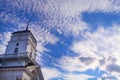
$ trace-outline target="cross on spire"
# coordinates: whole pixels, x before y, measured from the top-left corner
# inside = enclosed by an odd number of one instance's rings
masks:
[[[28,30],[29,24],[29,20],[27,23],[26,32]]]

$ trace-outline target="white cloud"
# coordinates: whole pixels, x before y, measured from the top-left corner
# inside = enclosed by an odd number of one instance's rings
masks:
[[[90,67],[87,68],[92,68],[91,69],[96,67],[100,67],[101,70],[104,70],[108,72],[109,71],[110,73],[117,72],[119,75],[119,70],[116,70],[120,68],[119,65],[120,67],[119,63],[120,61],[119,56],[120,58],[119,54],[120,50],[120,37],[119,39],[120,33],[119,26],[115,25],[113,27],[104,29],[103,27],[98,28],[98,30],[94,32],[86,32],[86,34],[84,34],[84,39],[80,41],[75,41],[72,46],[71,48],[74,52],[78,54],[79,55],[78,59],[79,57],[93,59],[95,60],[89,61],[90,65],[86,65]],[[81,63],[85,63],[85,61],[81,61]],[[80,63],[76,65],[83,66],[81,65],[80,64]],[[93,63],[95,64],[91,66],[92,63]],[[84,67],[82,68],[86,68],[87,67]]]
[[[0,44],[0,54],[4,54],[6,46],[2,44]]]
[[[48,30],[50,29],[45,29],[40,26],[41,25],[30,23],[29,26],[29,31],[30,29],[37,41],[37,48],[38,52],[42,52],[43,53],[45,51],[50,51],[48,49],[44,47],[46,44],[52,44],[52,45],[56,44],[59,40],[59,38],[57,37]],[[25,30],[26,25],[27,24],[24,23],[20,24],[18,28],[20,29],[18,30]]]
[[[67,36],[70,34],[74,36],[77,36],[81,34],[81,32],[82,34],[84,30],[88,29],[88,27],[87,23],[86,23],[81,20],[82,21],[78,21],[78,23],[69,23],[68,21],[68,24],[66,26],[62,27],[59,28],[60,32],[62,32]],[[73,20],[72,22],[74,22]],[[76,21],[75,20],[75,22],[76,22]],[[65,24],[64,23],[64,25],[65,25]]]
[[[111,74],[111,76],[105,76],[100,79],[103,80],[107,80],[112,79],[119,80],[120,67],[119,63],[120,63],[119,55],[120,49],[120,37],[119,39],[120,33],[120,29],[119,25],[113,25],[112,27],[106,28],[101,27],[96,30],[97,31],[91,32],[87,31],[83,36],[83,38],[82,40],[78,40],[72,43],[74,44],[71,46],[71,50],[78,54],[74,57],[64,56],[60,59],[58,60],[59,64],[55,65],[66,71],[70,73],[77,71],[79,72],[88,70],[89,69],[96,70],[94,69],[99,68],[101,70],[106,71],[107,74]]]
[[[84,62],[79,59],[83,57],[77,56],[79,57],[73,57],[66,56],[62,57],[62,59],[58,62],[61,64],[55,65],[61,68],[66,71],[71,72],[79,71],[77,72],[85,71],[89,69],[91,69],[95,70],[96,67],[99,66],[98,61],[96,59],[92,61],[86,61],[88,60],[85,61],[84,59]],[[95,57],[89,57],[91,59]]]
[[[83,74],[69,74],[65,75],[65,76],[64,80],[88,80],[89,78],[93,78],[95,77]]]
[[[61,64],[56,65],[58,66],[65,70],[70,72],[77,71],[82,71],[83,69],[83,67],[84,65],[80,63],[79,58],[75,58],[66,56],[65,58],[65,56],[63,57],[62,58],[59,62]]]
[[[104,76],[103,74],[101,78],[98,79],[101,80],[120,80],[120,75],[110,74],[104,74]]]
[[[2,34],[1,32],[0,37],[0,54],[4,54],[6,46],[7,45],[9,40],[10,40],[11,34],[10,32],[5,32]]]
[[[62,80],[86,80],[90,78],[94,78],[94,76],[90,76],[85,74],[81,74],[67,73],[63,73],[61,72],[57,69],[55,68],[46,67],[42,68],[42,70],[44,77],[45,80],[50,80],[54,78],[57,78],[57,80],[61,80],[62,77]]]
[[[27,0],[15,1],[8,0],[3,7],[0,5],[4,12],[0,14],[0,16],[3,21],[4,22],[8,22],[22,26],[21,25],[22,21],[27,20],[27,19],[24,14],[25,13],[34,13],[30,15],[36,15],[40,19],[31,25],[31,29],[36,38],[38,42],[38,45],[37,50],[39,50],[39,52],[47,51],[49,50],[44,47],[44,45],[48,43],[53,44],[57,43],[59,39],[49,31],[56,29],[60,34],[64,33],[63,34],[67,35],[69,34],[74,36],[78,35],[83,31],[89,27],[86,23],[82,21],[81,17],[81,13],[84,12],[95,12],[99,11],[104,12],[119,12],[120,10],[119,1],[107,0],[74,0],[76,1],[68,0],[59,0],[61,1],[55,0],[46,1],[44,0]],[[87,32],[82,36],[84,36],[84,40],[79,41],[75,41],[71,47],[72,50],[80,56],[76,57],[63,57],[60,62],[60,67],[66,70],[71,72],[74,71],[83,71],[89,69],[89,68],[94,69],[100,65],[100,69],[107,70],[108,70],[106,66],[112,67],[110,65],[114,63],[114,64],[119,66],[120,60],[119,58],[120,56],[118,55],[120,51],[120,37],[119,39],[120,33],[119,29],[120,30],[119,26],[115,26],[117,27],[110,28],[108,29],[100,28],[95,32]],[[54,76],[50,76],[46,73],[48,77],[46,79],[51,78],[55,76],[59,76],[59,71],[53,69],[53,74],[55,74]],[[6,39],[8,41],[6,38],[5,42],[1,42],[4,43],[0,45],[1,50],[0,52],[3,53],[2,51],[4,51],[6,43]],[[16,13],[20,12],[18,11],[22,11],[21,15],[19,15],[25,18],[22,20],[18,17]],[[80,58],[88,59],[90,60],[89,62],[80,60]],[[119,73],[115,70],[110,71],[109,69],[110,72],[115,71],[113,72]],[[2,35],[1,41],[5,41],[4,40]],[[41,24],[44,24],[43,28],[42,29]],[[22,27],[18,27],[19,30]],[[47,69],[48,71],[52,69]],[[22,24],[26,26],[24,23]],[[8,13],[11,12],[13,13]],[[43,18],[44,15],[44,20]],[[40,24],[35,24],[38,23]]]
[[[60,12],[57,14],[67,15],[65,16],[70,16],[78,14],[82,12],[88,11],[92,12],[91,11],[93,12],[94,11],[100,11],[98,10],[106,12],[115,11],[119,11],[120,7],[119,9],[120,5],[119,7],[119,0],[118,1],[108,0],[103,0],[105,1],[101,0],[73,0],[75,1],[69,0],[59,0],[61,1],[55,0],[50,0],[52,1],[45,0],[47,1],[41,0],[25,0],[27,1],[22,0],[20,1],[14,1],[8,4],[12,4],[13,8],[17,7],[19,9],[27,10],[29,13],[31,10],[31,9],[36,12],[44,11],[44,12],[48,14],[57,13],[58,10]]]
[[[64,34],[69,34],[67,33],[74,35],[74,36],[78,35],[84,30],[88,27],[86,23],[82,21],[81,16],[82,13],[85,12],[95,12],[99,11],[104,12],[119,12],[120,10],[119,1],[107,0],[73,0],[75,1],[69,0],[49,0],[51,1],[45,0],[47,1],[41,0],[29,0],[13,1],[9,0],[1,4],[6,4],[5,5],[3,8],[2,5],[1,6],[3,10],[2,14],[0,14],[0,15],[4,21],[6,21],[12,21],[10,22],[15,24],[16,20],[18,22],[16,23],[22,22],[26,20],[30,20],[31,19],[27,19],[27,17],[31,18],[33,16],[35,16],[39,19],[35,22],[42,24],[41,23],[43,24],[45,29],[48,28],[52,30],[55,29],[58,31],[63,33]],[[25,13],[29,14],[27,16],[26,18],[25,14]],[[23,17],[23,19],[22,20],[18,17]],[[20,11],[22,11],[22,13],[17,13]],[[3,14],[5,18],[5,20],[3,18]],[[19,14],[21,16],[16,16]],[[13,13],[8,13],[8,12],[12,12]],[[9,6],[10,5],[12,6]],[[34,14],[31,14],[32,13]]]
[[[30,24],[30,29],[36,38],[38,42],[44,43],[45,44],[50,43],[51,44],[55,44],[59,39],[53,34],[48,30],[40,27],[39,25],[33,25],[35,24],[31,25]]]
[[[77,0],[71,1],[73,0],[61,0],[63,1],[58,1],[58,6],[59,4],[61,14],[63,14],[65,16],[72,16],[79,15],[79,13],[86,12],[95,12],[99,11],[104,12],[115,12],[113,11],[119,12],[120,8],[119,4],[118,6],[119,2],[120,1],[106,0]]]
[[[114,64],[110,64],[107,66],[107,70],[110,72],[115,72],[116,74],[116,72],[119,73],[120,73],[120,65],[115,64],[113,63]]]
[[[45,67],[43,68],[42,69],[42,70],[45,80],[49,80],[53,78],[60,77],[61,77],[62,74],[56,69],[54,68]]]

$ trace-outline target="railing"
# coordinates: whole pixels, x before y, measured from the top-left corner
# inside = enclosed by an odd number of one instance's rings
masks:
[[[15,54],[0,54],[0,59],[12,58],[21,57],[28,57],[30,55],[27,53],[19,53]]]
[[[35,60],[30,54],[31,53],[25,52],[27,53],[23,53],[11,54],[0,54],[0,60],[12,59],[17,58],[23,58],[30,59],[33,63],[37,64]]]

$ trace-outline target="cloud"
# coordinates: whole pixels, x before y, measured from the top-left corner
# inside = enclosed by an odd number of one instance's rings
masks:
[[[119,75],[120,66],[119,64],[120,60],[119,57],[120,47],[120,43],[119,45],[120,40],[119,35],[120,37],[120,32],[119,25],[113,25],[112,27],[106,28],[101,27],[96,30],[97,31],[92,32],[88,31],[81,37],[84,37],[80,40],[75,40],[71,46],[70,48],[73,52],[77,54],[77,56],[64,56],[60,59],[58,60],[59,64],[55,66],[57,66],[66,71],[70,73],[75,71],[82,72],[90,69],[95,70],[96,68],[100,68],[98,69],[104,71],[107,73],[117,75],[115,76]],[[107,78],[102,78],[105,79]]]
[[[1,10],[0,15],[3,21],[3,22],[8,21],[11,23],[12,23],[16,24],[20,22],[23,23],[28,20],[29,20],[35,24],[38,23],[40,27],[41,25],[46,29],[51,30],[55,29],[54,30],[61,32],[66,35],[72,33],[73,37],[74,36],[78,35],[77,36],[83,31],[88,28],[87,24],[86,23],[82,21],[82,17],[81,13],[86,12],[100,12],[98,11],[105,12],[114,12],[118,13],[120,10],[119,1],[108,0],[104,0],[104,2],[101,0],[102,1],[96,0],[74,0],[76,1],[68,0],[62,0],[58,1],[54,0],[49,1],[47,0],[23,0],[19,1],[13,0],[14,1],[8,0],[6,1],[2,0],[1,3],[2,3],[0,6],[1,6]]]
[[[98,30],[94,32],[90,32],[89,29],[90,31],[88,24],[83,21],[81,13],[86,12],[102,12],[106,13],[110,12],[119,13],[120,10],[119,1],[107,0],[101,1],[103,0],[74,0],[76,1],[68,0],[59,0],[61,1],[55,0],[49,0],[51,1],[45,0],[24,0],[18,1],[14,0],[10,0],[4,1],[6,0],[1,0],[0,3],[0,9],[1,7],[0,16],[1,20],[4,24],[6,23],[10,23],[16,25],[14,26],[18,26],[17,29],[18,30],[24,29],[26,25],[25,22],[28,20],[30,20],[32,24],[30,24],[30,29],[33,33],[37,39],[38,43],[37,49],[39,53],[43,53],[45,51],[49,51],[49,49],[46,49],[45,46],[47,44],[52,44],[52,45],[56,44],[59,40],[52,32],[54,30],[58,32],[59,34],[63,34],[67,36],[71,35],[76,37],[82,36],[83,38],[84,39],[74,41],[70,48],[75,53],[79,56],[75,57],[63,56],[59,62],[60,65],[57,65],[68,72],[79,71],[84,71],[88,69],[94,69],[99,66],[101,70],[110,71],[111,73],[113,72],[120,73],[116,70],[120,68],[119,67],[120,59],[119,58],[120,56],[118,55],[120,51],[120,40],[119,35],[120,37],[120,31],[119,26],[115,25],[114,24],[112,28],[106,28],[106,29],[102,27],[98,28]],[[53,72],[54,76],[50,76],[46,73],[44,73],[48,75],[47,79],[51,78],[55,76],[59,76],[59,71],[55,69],[51,69],[55,72]],[[3,52],[5,48],[6,40],[4,45],[4,42],[0,43],[1,50],[0,52],[3,53],[2,50]],[[48,67],[45,72],[49,71],[52,72]],[[5,41],[3,40],[3,36],[1,36],[1,41]],[[77,75],[72,77],[76,78],[77,77],[78,79],[78,75]],[[113,67],[117,67],[117,68],[113,70]],[[12,30],[16,31],[13,27]],[[88,31],[84,32],[87,28]],[[69,77],[72,76],[71,73]]]
[[[59,9],[62,15],[63,14],[65,16],[74,16],[78,15],[83,12],[99,12],[97,11],[106,12],[119,12],[120,6],[118,5],[119,3],[119,1],[105,0],[104,1],[104,2],[101,0],[102,1],[96,0],[74,0],[76,1],[69,0],[65,0],[67,1],[61,0],[63,1],[58,1],[58,3],[56,4],[60,5],[60,9]]]
[[[88,69],[93,69],[93,67],[98,67],[102,70],[104,70],[108,72],[109,71],[110,73],[114,73],[115,72],[119,74],[119,68],[120,70],[119,64],[120,60],[119,57],[119,53],[120,43],[119,45],[120,40],[119,35],[120,37],[120,32],[119,25],[113,25],[113,27],[106,28],[106,29],[102,27],[98,28],[98,30],[94,32],[89,32],[89,31],[84,34],[83,36],[83,40],[77,41],[74,42],[71,48],[74,52],[78,54],[80,58],[78,59],[82,62],[76,65],[83,66],[80,64],[83,63],[88,65],[86,66],[89,66]],[[94,63],[98,65],[94,65],[90,66],[89,64],[91,64]],[[82,67],[85,68],[87,67]]]
[[[36,38],[38,42],[41,42],[45,44],[50,43],[51,44],[55,44],[59,39],[53,34],[48,30],[43,28],[42,28],[38,25],[32,24],[34,25],[30,25],[30,29]]]
[[[54,68],[53,68],[46,67],[42,68],[42,70],[45,80],[49,80],[53,78],[61,77],[62,74],[56,69]]]
[[[0,54],[4,54],[5,52],[5,50],[6,46],[2,44],[0,44]]]
[[[69,74],[65,75],[65,76],[64,80],[88,80],[89,78],[93,78],[95,77],[83,74]]]
[[[80,63],[79,58],[78,57],[74,57],[64,56],[59,60],[59,64],[57,66],[64,70],[69,72],[78,71],[82,71],[83,69],[83,67],[84,65]]]
[[[72,36],[78,36],[85,31],[84,30],[87,30],[88,29],[88,26],[87,23],[84,22],[81,20],[81,21],[78,21],[78,23],[73,23],[74,21],[71,22],[68,22],[68,24],[63,26],[63,27],[58,28],[63,33],[67,36],[71,34]],[[76,22],[76,21],[75,21]],[[63,24],[64,24],[64,23]]]
[[[75,57],[63,56],[58,62],[60,63],[55,66],[59,67],[64,70],[68,72],[69,73],[74,72],[78,71],[76,72],[81,72],[85,71],[89,69],[95,70],[96,68],[97,66],[98,68],[99,64],[97,60],[93,60],[93,62],[92,59],[94,59],[94,57],[89,57],[89,59],[87,60],[87,58],[88,57],[81,57],[82,56]],[[84,58],[86,59],[86,60],[82,61],[83,59]],[[91,61],[88,61],[90,58]]]
[[[52,44],[52,45],[56,44],[59,40],[59,38],[49,31],[49,29],[42,28],[40,25],[31,23],[29,25],[29,31],[30,29],[37,41],[38,46],[37,44],[37,49],[39,52],[48,51],[50,51],[44,47],[46,44]],[[20,30],[25,30],[26,25],[27,24],[23,23],[19,25],[18,28]]]
[[[90,76],[85,74],[81,74],[69,73],[65,73],[61,72],[57,69],[55,68],[46,67],[42,68],[42,70],[45,80],[51,80],[55,78],[59,80],[59,79],[62,80],[60,79],[67,80],[78,80],[78,79],[82,80],[86,80],[90,78],[94,78],[94,76]]]
[[[102,80],[118,80],[116,77],[112,76],[106,76],[108,77],[103,77]]]
[[[1,32],[0,37],[0,54],[4,54],[5,52],[6,44],[7,46],[9,39],[10,41],[11,33],[9,32],[5,32],[2,34]]]
[[[120,73],[120,65],[114,64],[110,64],[107,66],[107,70],[111,72],[116,72]]]
[[[96,58],[86,57],[80,57],[80,59],[79,57],[80,61],[86,65],[88,65],[94,61],[95,59]]]
[[[108,74],[103,74],[105,75],[101,75],[103,76],[97,80],[119,80],[120,79],[120,75]]]

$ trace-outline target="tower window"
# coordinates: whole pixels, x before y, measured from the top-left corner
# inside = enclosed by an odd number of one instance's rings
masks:
[[[17,43],[16,46],[19,46],[19,43]]]
[[[32,53],[31,51],[29,56],[32,57]]]
[[[15,54],[18,53],[18,48],[15,48],[14,51]]]

